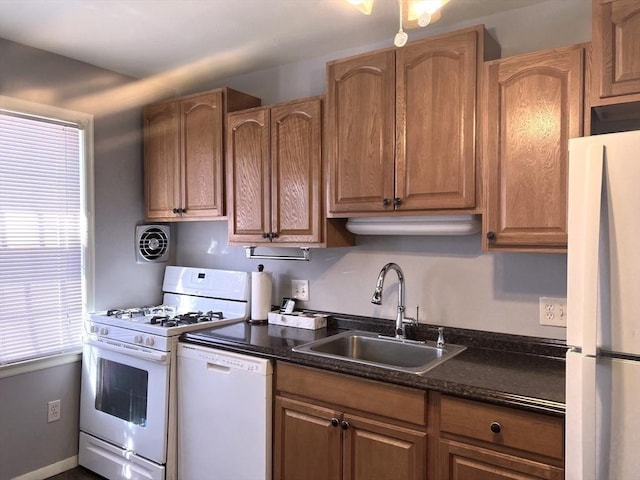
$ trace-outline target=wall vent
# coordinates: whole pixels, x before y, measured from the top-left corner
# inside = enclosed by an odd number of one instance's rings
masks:
[[[165,225],[138,225],[136,228],[136,263],[160,263],[169,261],[170,241],[170,227]]]

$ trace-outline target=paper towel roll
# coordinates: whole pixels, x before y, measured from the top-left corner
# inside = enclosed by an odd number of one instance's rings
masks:
[[[271,272],[266,272],[253,272],[251,278],[251,320],[266,320],[268,317],[268,313],[271,309],[272,291],[272,281]]]

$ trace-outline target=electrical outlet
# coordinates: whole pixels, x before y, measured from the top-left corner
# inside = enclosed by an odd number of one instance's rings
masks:
[[[49,423],[54,422],[60,420],[61,416],[61,402],[60,399],[48,402],[47,407],[48,405],[47,412],[47,420]]]
[[[567,323],[566,324],[567,319],[566,298],[548,297],[539,297],[539,321],[540,325],[566,327]]]
[[[292,282],[292,287],[291,296],[296,299],[302,301],[309,301],[309,280],[297,280],[293,279]]]

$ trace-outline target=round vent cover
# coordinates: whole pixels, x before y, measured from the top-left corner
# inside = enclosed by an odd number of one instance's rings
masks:
[[[146,225],[142,226],[138,226],[136,230],[136,251],[138,263],[153,262],[167,262],[169,255],[169,241],[170,243],[169,227],[161,225]]]

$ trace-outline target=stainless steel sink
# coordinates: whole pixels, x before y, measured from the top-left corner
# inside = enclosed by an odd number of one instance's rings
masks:
[[[437,347],[435,342],[423,342],[405,341],[393,338],[380,336],[375,333],[355,330],[351,330],[293,348],[294,352],[306,353],[323,357],[339,359],[401,371],[419,374],[424,373],[452,357],[463,351],[467,347],[456,345],[446,345],[442,347]]]

